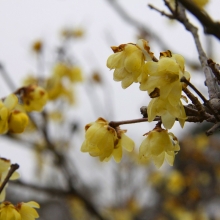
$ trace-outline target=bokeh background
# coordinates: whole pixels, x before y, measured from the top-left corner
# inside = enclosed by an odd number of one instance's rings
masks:
[[[65,153],[71,173],[72,183],[77,191],[83,194],[100,213],[108,219],[147,219],[220,219],[220,215],[215,207],[219,204],[218,190],[219,176],[219,158],[215,154],[218,150],[218,138],[214,136],[211,141],[203,135],[205,128],[201,130],[201,137],[199,132],[195,132],[201,125],[186,124],[185,128],[181,129],[178,123],[171,131],[183,142],[183,147],[176,159],[174,171],[165,164],[158,172],[150,162],[141,163],[138,159],[137,154],[139,146],[143,138],[143,134],[154,128],[155,123],[149,123],[121,126],[127,130],[128,136],[135,140],[136,148],[132,155],[125,155],[120,165],[112,161],[101,163],[96,159],[80,152],[80,148],[84,138],[84,125],[104,116],[107,120],[124,120],[141,118],[140,107],[148,104],[149,99],[147,93],[140,91],[136,83],[123,91],[119,82],[114,82],[112,78],[113,73],[106,66],[106,60],[112,53],[110,46],[117,46],[123,43],[135,42],[140,38],[144,38],[150,42],[151,49],[157,58],[160,52],[168,49],[175,53],[181,53],[186,58],[186,67],[192,76],[191,82],[199,88],[206,96],[207,94],[201,69],[195,67],[199,66],[198,55],[192,37],[181,24],[169,20],[147,6],[150,3],[163,10],[167,11],[163,1],[131,0],[124,1],[100,0],[93,1],[85,0],[21,0],[17,1],[9,0],[0,0],[0,6],[0,93],[2,98],[15,90],[5,78],[6,74],[13,83],[15,88],[21,87],[25,79],[29,76],[45,78],[50,76],[54,70],[54,66],[62,59],[69,61],[81,69],[84,81],[73,85],[75,100],[73,104],[51,103],[45,108],[49,112],[58,107],[64,116],[63,121],[48,122],[48,132],[51,139],[57,143],[62,140],[58,150]],[[77,195],[60,195],[57,191],[66,189],[66,180],[52,153],[35,146],[44,138],[27,130],[27,134],[14,138],[7,136],[0,136],[0,156],[7,158],[20,165],[21,182],[12,184],[9,189],[8,198],[18,201],[22,198],[38,200],[41,205],[41,219],[95,219],[94,215],[89,212],[84,203]],[[201,40],[206,53],[217,62],[219,61],[219,42],[213,37],[204,36],[202,28],[195,18],[189,14],[189,18],[200,28]],[[215,20],[219,20],[219,4],[218,0],[211,0],[205,9]],[[37,41],[42,42],[43,51],[39,57],[33,49],[33,44]],[[82,31],[82,36],[66,38],[65,32],[70,31]],[[175,215],[170,214],[173,209],[177,210]],[[50,193],[48,188],[55,189],[54,193]],[[200,182],[193,182],[197,176]],[[39,116],[34,114],[37,121]],[[62,49],[64,54],[62,58]]]

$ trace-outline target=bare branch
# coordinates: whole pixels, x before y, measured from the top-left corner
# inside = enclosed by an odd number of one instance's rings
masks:
[[[214,35],[216,38],[220,39],[220,23],[218,22],[213,21],[211,17],[206,13],[206,11],[200,8],[196,5],[190,0],[178,0],[178,2],[179,2],[190,12],[199,20],[203,27],[205,33]]]
[[[19,168],[19,165],[17,164],[11,164],[10,170],[9,170],[7,175],[2,183],[0,187],[0,194],[2,192],[5,186],[8,182],[13,173]]]

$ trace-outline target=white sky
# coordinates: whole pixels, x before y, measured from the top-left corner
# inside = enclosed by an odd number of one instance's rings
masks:
[[[136,35],[135,28],[125,23],[109,4],[104,0],[95,0],[97,1],[86,0],[0,0],[0,61],[11,75],[15,81],[16,85],[19,87],[22,78],[27,74],[36,70],[34,57],[31,57],[30,46],[33,41],[37,39],[42,39],[46,44],[46,60],[47,68],[50,69],[52,62],[52,54],[60,39],[58,35],[61,30],[65,27],[81,27],[85,29],[86,35],[82,41],[78,40],[74,46],[75,51],[73,51],[83,69],[85,74],[90,74],[92,70],[97,69],[101,72],[110,89],[113,96],[114,112],[114,120],[134,119],[140,117],[139,108],[143,105],[147,105],[147,94],[139,90],[137,85],[133,85],[124,91],[118,82],[113,82],[112,77],[112,71],[110,72],[106,66],[106,61],[108,57],[112,52],[110,46],[136,41]],[[197,57],[197,53],[191,35],[179,24],[171,24],[166,18],[151,10],[147,7],[147,3],[151,3],[156,5],[160,8],[164,8],[162,0],[120,0],[119,2],[130,15],[141,22],[154,30],[172,48],[166,48],[183,55],[190,59]],[[30,161],[25,161],[26,157],[30,157],[30,153],[25,150],[13,149],[9,147],[10,143],[0,142],[1,156],[9,158],[21,165],[20,173],[27,178],[32,168]],[[128,134],[139,143],[142,139],[141,135],[149,130],[148,125],[131,125],[124,127],[128,129]],[[91,111],[91,107],[85,108],[84,103],[81,98],[78,105],[82,107],[74,113],[82,119],[82,112],[85,124],[95,120],[97,117],[93,113],[89,114],[88,109]],[[215,19],[219,19],[219,1],[213,0],[207,8]],[[1,96],[5,96],[10,92],[1,79],[0,86],[0,92]],[[95,159],[81,153],[74,154],[77,160],[93,160]],[[150,46],[158,58],[160,49],[154,41]],[[197,86],[202,80],[194,80],[192,75],[192,80]],[[219,61],[219,56],[217,53],[215,61]],[[179,124],[174,129],[179,131]],[[89,172],[84,170],[85,177]],[[216,47],[218,41],[214,40]],[[78,89],[82,92],[82,87]],[[149,126],[153,128],[154,124]],[[97,176],[103,174],[97,173]]]

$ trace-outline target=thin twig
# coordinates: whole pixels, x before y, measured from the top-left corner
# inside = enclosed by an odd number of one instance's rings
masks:
[[[5,178],[0,187],[0,195],[3,190],[5,186],[8,182],[13,173],[19,168],[19,165],[17,164],[11,164],[10,169],[8,172],[7,176]]]
[[[178,0],[178,2],[179,2],[189,11],[199,20],[202,25],[204,29],[204,32],[208,34],[212,34],[213,35],[219,39],[220,39],[220,23],[218,22],[213,21],[211,17],[208,15],[204,9],[200,8],[190,0]]]
[[[208,59],[202,47],[199,37],[198,33],[198,29],[191,23],[189,21],[187,17],[184,9],[182,5],[179,5],[178,8],[178,13],[171,8],[168,1],[166,0],[164,0],[165,3],[171,12],[175,15],[176,19],[184,25],[184,26],[193,36],[197,50],[199,55],[199,59],[204,71],[206,79],[206,85],[208,88],[209,97],[210,99],[217,98],[218,91],[219,89],[213,74],[211,71],[210,67],[208,65],[207,61]]]
[[[158,12],[163,16],[165,16],[169,18],[170,19],[175,19],[175,17],[171,14],[166,13],[166,12],[156,8],[156,7],[151,4],[148,4],[149,8],[154,10]]]

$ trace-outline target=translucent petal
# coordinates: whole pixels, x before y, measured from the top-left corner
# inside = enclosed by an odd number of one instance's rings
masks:
[[[159,77],[158,79],[158,77],[150,76],[149,77],[147,81],[143,81],[143,83],[141,80],[140,89],[140,90],[144,91],[148,91],[148,93],[151,93],[157,86],[157,88],[159,87],[158,82]]]
[[[123,89],[125,89],[131,85],[134,81],[134,79],[132,73],[130,73],[122,80],[121,84]]]
[[[172,56],[174,57],[176,61],[179,65],[182,71],[183,71],[185,67],[184,68],[185,62],[183,56],[182,56],[179,54],[173,54]]]
[[[180,101],[182,88],[182,84],[178,81],[174,83],[173,84],[173,85],[171,89],[172,89],[168,97],[169,102],[172,106],[176,106]]]
[[[175,122],[175,117],[168,112],[167,111],[165,115],[164,113],[161,117],[162,118],[162,122],[163,124],[166,129],[171,129],[173,126]]]
[[[146,137],[141,144],[139,150],[139,155],[140,159],[142,157],[146,157],[150,156],[151,153],[150,148],[150,141],[148,137]]]
[[[25,203],[22,203],[21,207],[19,211],[19,212],[21,216],[22,220],[34,220],[34,219],[39,217],[39,216],[36,210],[29,205]]]
[[[161,167],[164,162],[165,156],[165,152],[161,153],[160,155],[156,156],[152,156],[152,158],[156,167],[159,168]]]
[[[184,75],[184,76],[189,82],[191,75],[190,77],[190,73],[186,71],[185,71],[183,75]]]
[[[158,67],[157,74],[159,75],[168,74],[166,73],[175,74],[179,74],[179,66],[175,61],[174,59],[166,57],[165,57],[161,59],[160,59],[158,63],[159,66]]]
[[[124,62],[124,66],[128,72],[133,72],[140,71],[142,66],[144,63],[143,55],[141,51],[142,50],[137,50],[135,51],[130,55],[126,57]]]
[[[155,102],[156,104],[156,98],[155,98],[151,100],[147,108],[148,120],[149,122],[153,121],[157,114],[156,107]]]
[[[120,145],[119,147],[113,150],[113,155],[114,159],[118,164],[121,160],[122,156],[122,148]]]
[[[123,67],[124,58],[123,57],[123,52],[119,52],[115,53],[109,56],[109,58],[107,60],[107,67],[111,69],[119,68]]]
[[[10,94],[9,97],[8,95],[4,101],[4,105],[10,110],[14,109],[15,107],[18,103],[18,99],[16,95],[14,94]]]
[[[172,94],[170,94],[173,86],[173,82],[172,84],[168,84],[160,87],[160,97],[161,99],[165,99],[170,98],[168,97]]]
[[[122,147],[126,149],[128,152],[132,152],[134,148],[135,144],[133,140],[123,133],[121,136],[121,143]]]
[[[122,80],[129,74],[123,66],[122,68],[116,69],[115,70],[113,74],[113,79],[116,81],[121,81]]]
[[[25,204],[31,207],[38,208],[40,208],[40,206],[37,202],[33,201],[30,201],[26,203]]]
[[[82,145],[80,150],[82,151],[80,152],[89,152],[89,146],[87,141],[85,139]]]
[[[170,154],[165,153],[165,156],[166,160],[170,166],[173,166],[174,161],[175,157],[175,154],[172,150],[172,153]]]
[[[101,155],[98,157],[100,157],[100,161],[102,161],[106,158],[111,157],[109,156],[113,153],[114,147],[114,140],[112,135],[110,133],[108,136],[107,134],[100,144],[99,147],[102,148],[101,151]]]

